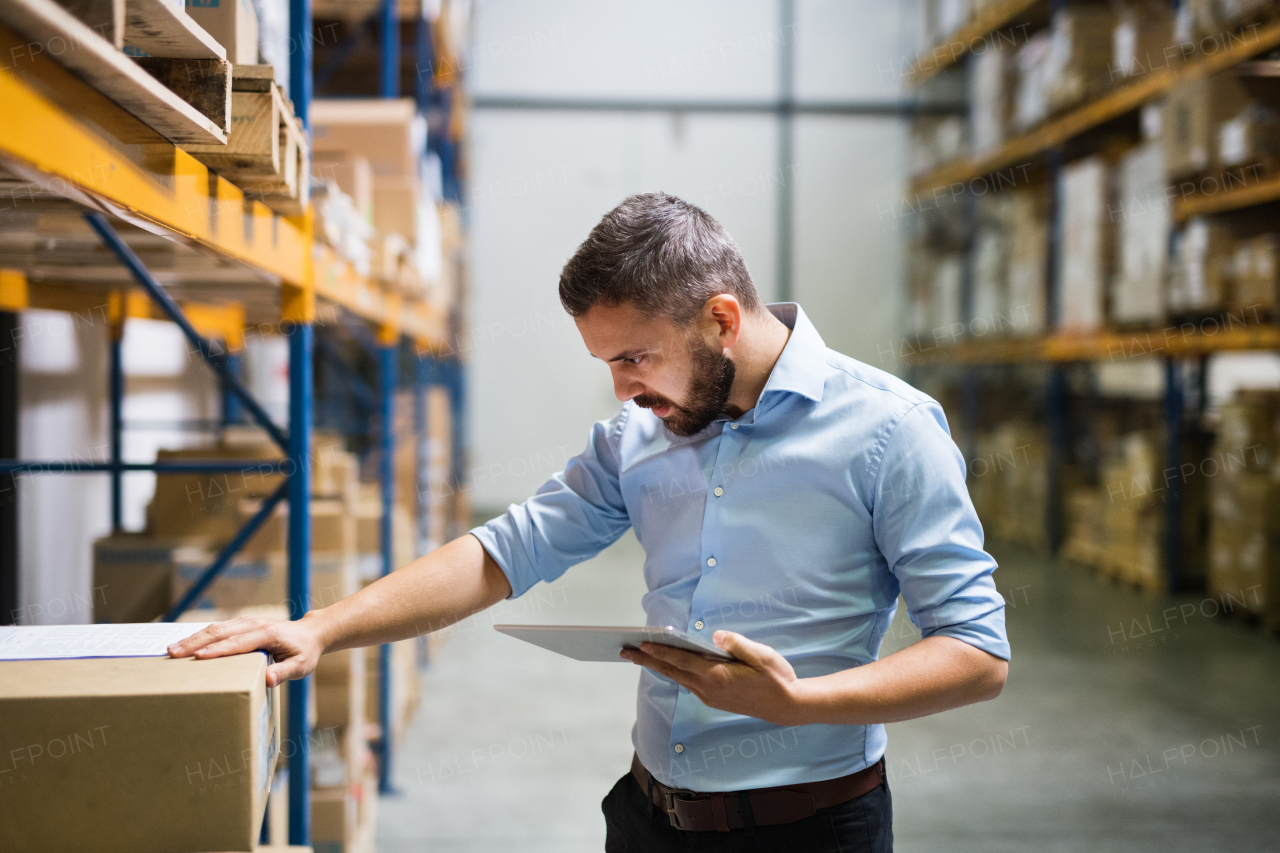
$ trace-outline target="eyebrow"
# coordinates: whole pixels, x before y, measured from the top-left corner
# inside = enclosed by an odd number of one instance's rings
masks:
[[[635,349],[622,352],[606,360],[609,363],[611,363],[636,357],[644,354],[648,351],[644,349]]]

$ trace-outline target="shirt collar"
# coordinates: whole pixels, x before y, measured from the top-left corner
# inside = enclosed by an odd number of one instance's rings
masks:
[[[767,304],[767,309],[792,332],[761,393],[761,404],[772,392],[794,392],[817,402],[822,400],[826,377],[827,349],[823,340],[798,303],[788,303]]]

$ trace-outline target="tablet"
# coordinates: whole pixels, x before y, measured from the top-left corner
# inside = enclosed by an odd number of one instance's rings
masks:
[[[494,626],[495,630],[579,661],[628,662],[619,655],[623,648],[638,649],[642,642],[654,642],[694,652],[721,661],[735,660],[731,655],[708,642],[690,637],[672,626],[624,627],[502,624]]]

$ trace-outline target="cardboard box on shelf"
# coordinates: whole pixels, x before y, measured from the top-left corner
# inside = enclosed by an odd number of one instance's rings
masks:
[[[1211,219],[1203,217],[1192,217],[1181,230],[1174,233],[1173,265],[1170,272],[1166,297],[1169,312],[1217,312],[1226,305],[1231,292],[1231,279],[1234,272],[1236,241],[1234,234],[1226,227]]]
[[[376,230],[384,234],[398,234],[409,240],[416,240],[419,226],[419,213],[420,193],[413,183],[400,177],[375,176],[372,195],[373,201],[373,214],[372,221]]]
[[[288,561],[284,553],[271,554],[237,556],[197,599],[193,606],[197,610],[237,610],[250,607],[288,604]],[[349,595],[358,588],[354,555],[330,554],[313,554],[311,562],[311,596],[310,609],[325,607]],[[176,604],[214,559],[214,552],[205,552],[176,562],[173,575],[173,599]]]
[[[1059,261],[1059,282],[1058,313],[1060,330],[1085,332],[1099,329],[1106,316],[1106,287],[1111,271],[1113,226],[1108,220],[1109,184],[1108,166],[1097,156],[1082,159],[1064,167],[1061,180],[1062,201],[1063,243]]]
[[[1009,247],[1007,296],[1013,334],[1034,335],[1043,332],[1046,321],[1045,298],[1045,282],[1047,249],[1046,196],[1042,188],[1030,187],[1009,192]]]
[[[1166,169],[1169,177],[1176,178],[1204,171],[1220,163],[1218,127],[1221,123],[1239,115],[1249,102],[1248,92],[1238,78],[1229,72],[1207,77],[1197,77],[1181,82],[1169,90],[1165,97],[1162,124],[1162,136],[1165,146]]]
[[[1233,272],[1234,284],[1229,301],[1229,306],[1234,309],[1258,309],[1263,312],[1273,311],[1277,306],[1278,271],[1280,271],[1280,235],[1266,234],[1242,240],[1237,244]]]
[[[316,151],[312,160],[312,173],[318,181],[333,180],[345,194],[351,198],[356,209],[368,224],[372,224],[373,200],[373,171],[368,159],[360,154],[347,151]]]
[[[391,688],[390,692],[393,735],[398,743],[418,707],[420,682],[416,638],[391,643]],[[381,721],[381,694],[380,645],[364,648],[366,681],[365,700],[365,718],[371,722]]]
[[[1228,478],[1216,478],[1212,484],[1212,511],[1210,529],[1208,591],[1223,610],[1239,609],[1260,617],[1269,631],[1280,630],[1280,485],[1269,472],[1247,471]]]
[[[315,683],[317,702],[317,724],[318,728],[339,727],[344,728],[349,727],[362,728],[365,721],[366,700],[365,654],[363,649],[349,649],[323,655],[315,673]]]
[[[235,65],[259,63],[259,29],[257,15],[251,0],[185,0],[185,12],[225,48],[227,61]]]
[[[1046,99],[1049,113],[1058,112],[1075,106],[1085,100],[1099,95],[1114,84],[1112,65],[1117,14],[1111,6],[1082,4],[1062,9],[1054,14],[1051,29],[1052,46],[1050,52]]]
[[[355,521],[348,504],[341,500],[313,498],[311,502],[311,550],[313,555],[333,555],[354,554],[356,542]],[[288,533],[288,506],[282,501],[245,545],[241,553],[257,555],[282,555],[287,553]],[[246,500],[241,503],[240,512],[242,523],[247,521],[260,510],[261,502],[257,500]]]
[[[1008,50],[996,39],[991,39],[983,53],[973,55],[969,77],[970,101],[970,135],[973,153],[979,156],[999,148],[1004,142],[1011,117],[1012,93],[1015,85],[1014,62]]]
[[[0,849],[77,853],[88,849],[105,853],[170,853],[176,850],[249,851],[257,843],[280,742],[280,723],[276,691],[265,688],[266,655],[255,653],[216,659],[122,658],[0,662],[0,728],[9,742],[23,747],[4,753],[4,775],[21,774],[22,783],[5,786],[5,818],[0,823]]]
[[[1182,61],[1182,52],[1174,38],[1174,16],[1170,5],[1160,0],[1128,0],[1119,4],[1116,26],[1113,32],[1113,51],[1111,63],[1108,69],[1109,76],[1114,80],[1138,76]]]
[[[312,146],[314,151],[328,155],[336,153],[364,156],[369,162],[376,182],[380,178],[396,178],[412,182],[414,192],[418,190],[419,157],[425,149],[426,122],[418,113],[414,99],[345,99],[315,99],[311,106]]]
[[[1117,232],[1116,273],[1112,285],[1111,316],[1118,323],[1150,323],[1158,320],[1163,314],[1171,209],[1165,193],[1164,147],[1160,141],[1150,141],[1134,148],[1123,157],[1117,169],[1117,197],[1114,204],[1108,206],[1107,223],[1113,223]]]
[[[312,843],[316,853],[352,853],[357,834],[357,797],[350,785],[339,788],[321,788],[312,790],[312,818],[311,823]]]
[[[120,623],[148,622],[166,612],[173,601],[172,582],[175,567],[180,563],[204,559],[208,552],[201,542],[157,539],[139,533],[118,533],[94,542],[93,581],[91,600],[94,621]]]

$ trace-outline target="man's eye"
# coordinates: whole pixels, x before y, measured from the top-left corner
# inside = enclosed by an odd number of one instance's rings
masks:
[[[626,362],[635,365],[639,365],[643,360],[645,356],[636,357],[627,359],[626,358]]]

